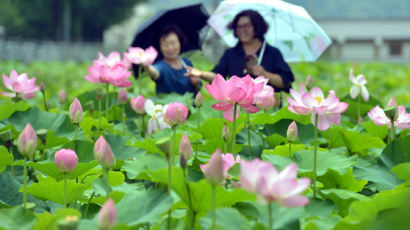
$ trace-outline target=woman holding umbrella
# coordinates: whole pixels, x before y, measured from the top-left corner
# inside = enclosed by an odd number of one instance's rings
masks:
[[[187,92],[191,92],[195,94],[201,87],[201,82],[200,78],[196,76],[188,77],[184,76],[188,68],[192,68],[192,64],[190,60],[185,58],[180,57],[181,48],[186,42],[186,37],[176,25],[165,26],[160,32],[155,47],[160,50],[161,55],[163,58],[157,61],[152,65],[146,66],[142,65],[144,69],[148,74],[156,83],[156,93],[170,93],[175,92],[179,94],[183,94]]]
[[[268,25],[263,18],[257,11],[251,10],[245,10],[236,15],[232,22],[227,27],[233,31],[235,36],[239,41],[235,47],[226,50],[219,62],[211,72],[204,72],[194,68],[189,68],[189,73],[185,74],[192,77],[200,77],[208,81],[212,81],[217,72],[223,76],[231,76],[235,75],[239,77],[249,74],[253,77],[262,76],[269,79],[269,84],[275,88],[275,92],[282,91],[288,92],[294,79],[292,71],[284,59],[281,53],[277,48],[273,47],[266,43],[264,36],[268,29]]]

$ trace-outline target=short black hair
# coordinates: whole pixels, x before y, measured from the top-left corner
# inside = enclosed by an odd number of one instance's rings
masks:
[[[154,44],[154,47],[158,50],[160,50],[160,40],[165,37],[172,33],[175,33],[177,36],[181,46],[181,51],[183,48],[187,43],[187,38],[186,36],[178,26],[174,24],[170,24],[165,26],[164,26],[158,34],[157,38]]]
[[[240,17],[249,17],[251,22],[254,29],[254,36],[260,40],[262,41],[264,40],[264,36],[267,31],[269,26],[268,25],[264,19],[257,11],[253,10],[244,10],[237,14],[233,20],[227,25],[227,28],[233,30],[234,34],[234,35],[237,39],[237,35],[236,28]]]

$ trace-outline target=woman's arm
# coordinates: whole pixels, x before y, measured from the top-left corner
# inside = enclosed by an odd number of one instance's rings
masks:
[[[146,66],[143,65],[144,70],[146,71],[151,78],[151,79],[155,81],[158,80],[160,74],[158,70],[154,67],[152,65]]]
[[[252,73],[256,76],[263,76],[268,79],[269,79],[269,83],[278,88],[285,88],[284,83],[281,76],[278,74],[269,72],[264,69],[263,66],[257,65],[256,65],[252,67]]]
[[[203,79],[209,82],[210,82],[215,78],[216,74],[212,72],[209,72],[201,71],[193,67],[188,66],[186,67],[188,71],[188,72],[183,75],[193,78],[198,77]]]

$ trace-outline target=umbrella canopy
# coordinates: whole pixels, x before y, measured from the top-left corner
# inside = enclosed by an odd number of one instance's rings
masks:
[[[202,41],[199,35],[200,31],[207,23],[209,16],[204,6],[201,3],[174,8],[161,10],[141,24],[138,28],[134,39],[131,45],[133,47],[137,47],[146,48],[154,44],[156,39],[158,39],[159,32],[167,25],[174,24],[178,26],[188,39],[186,46],[182,47],[181,53],[190,50],[201,49]]]
[[[279,0],[227,0],[220,3],[213,15],[209,18],[208,22],[231,48],[238,43],[238,39],[233,36],[233,31],[227,29],[227,25],[233,20],[236,15],[242,11],[251,9],[260,13],[269,25],[269,28],[265,36],[266,41],[280,50],[287,62],[310,61],[316,61],[319,57],[332,42],[328,36],[323,30],[310,16],[303,7],[302,7]]]

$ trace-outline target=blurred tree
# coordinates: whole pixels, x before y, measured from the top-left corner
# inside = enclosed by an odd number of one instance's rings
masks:
[[[2,0],[0,11],[0,23],[6,30],[6,35],[10,36],[37,39],[60,40],[101,41],[105,29],[114,24],[118,23],[127,18],[131,15],[133,7],[138,3],[145,0],[42,0]]]

